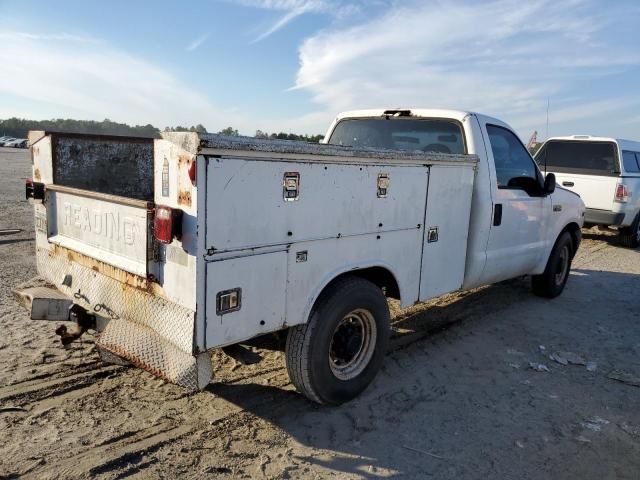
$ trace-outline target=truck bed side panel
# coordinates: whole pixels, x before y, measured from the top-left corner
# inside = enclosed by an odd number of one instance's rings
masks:
[[[420,257],[429,167],[421,165],[371,165],[310,162],[250,160],[239,158],[210,158],[207,165],[206,240],[206,348],[239,341],[288,326],[306,322],[312,304],[326,284],[338,275],[357,269],[371,267],[386,267],[395,277],[400,287],[403,304],[408,305],[418,300]],[[216,293],[235,288],[242,290],[241,309],[223,315],[216,315]],[[283,195],[283,178],[287,172],[294,172],[300,176],[299,199],[287,202]],[[387,192],[378,192],[378,175],[388,175],[389,183]]]

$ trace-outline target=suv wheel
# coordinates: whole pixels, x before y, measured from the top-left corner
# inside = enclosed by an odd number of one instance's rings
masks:
[[[620,241],[623,246],[630,248],[637,248],[640,244],[640,213],[638,213],[630,227],[626,227],[620,230]]]

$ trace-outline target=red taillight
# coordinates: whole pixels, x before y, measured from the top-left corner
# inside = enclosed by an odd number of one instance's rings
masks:
[[[615,200],[616,202],[625,203],[628,201],[630,195],[627,186],[623,184],[617,184],[615,194]]]
[[[175,210],[170,207],[164,206],[155,206],[154,225],[154,235],[157,241],[161,243],[168,244],[172,242],[173,238],[181,238],[181,210]]]
[[[196,165],[196,160],[193,160],[190,165],[189,169],[188,170],[188,174],[191,181],[192,185],[196,186],[196,178],[197,174]]]

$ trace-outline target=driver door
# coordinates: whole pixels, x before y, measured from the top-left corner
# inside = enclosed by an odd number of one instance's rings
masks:
[[[516,135],[510,130],[502,126],[484,123],[482,129],[485,136],[485,143],[492,174],[491,182],[493,205],[493,212],[487,248],[487,259],[483,276],[484,283],[492,283],[530,273],[538,263],[542,254],[548,226],[545,211],[551,207],[550,197],[544,195],[542,177],[529,153]]]

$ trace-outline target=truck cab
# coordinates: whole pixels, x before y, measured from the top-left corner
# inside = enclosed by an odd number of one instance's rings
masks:
[[[536,153],[536,161],[542,170],[554,173],[558,181],[563,187],[580,195],[586,204],[585,224],[592,226],[612,227],[618,229],[622,244],[631,248],[637,248],[640,244],[640,156],[640,142],[587,135],[575,135],[563,137],[554,137],[547,140]]]
[[[510,126],[498,119],[472,112],[431,109],[378,109],[345,112],[338,115],[330,127],[323,141],[329,144],[365,147],[469,154],[478,155],[479,161],[474,185],[468,236],[464,289],[497,282],[523,275],[538,275],[544,273],[553,246],[564,231],[570,234],[572,242],[572,255],[576,252],[581,240],[580,228],[583,222],[584,204],[577,194],[561,188],[555,189],[555,175],[544,176],[519,138]]]

